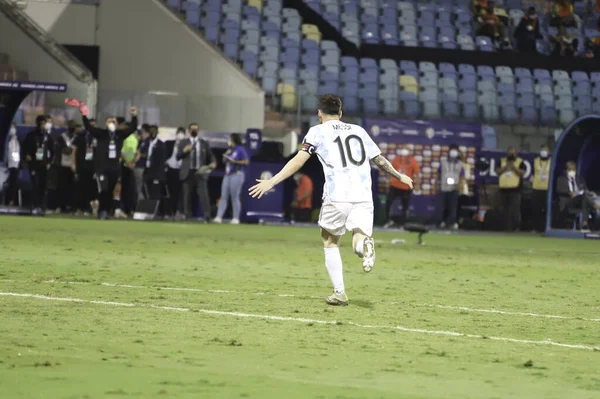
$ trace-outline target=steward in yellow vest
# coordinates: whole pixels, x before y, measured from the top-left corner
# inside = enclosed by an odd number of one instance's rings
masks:
[[[517,156],[516,147],[508,147],[507,156],[500,159],[499,166],[495,169],[499,179],[499,185],[500,207],[502,211],[505,224],[504,228],[508,231],[515,231],[520,228],[521,216],[521,196],[520,192],[521,184],[521,179],[525,172],[526,167],[522,159]]]
[[[533,165],[532,184],[533,191],[532,194],[532,203],[533,207],[532,212],[533,226],[535,230],[541,232],[545,231],[547,206],[547,193],[550,177],[551,158],[549,155],[549,149],[547,145],[543,145],[540,149],[540,156],[535,158]]]

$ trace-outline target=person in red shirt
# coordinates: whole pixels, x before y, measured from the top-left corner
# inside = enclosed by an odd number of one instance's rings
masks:
[[[403,226],[408,215],[412,190],[409,186],[393,179],[390,184],[386,205],[388,221],[385,226],[387,228],[395,226]],[[418,177],[420,173],[420,167],[417,161],[411,154],[407,144],[400,150],[400,154],[393,159],[392,166],[399,172],[405,174],[415,181],[414,187],[418,187]],[[392,204],[398,197],[402,203],[402,213],[399,217],[398,215],[391,216]]]
[[[313,183],[309,176],[300,172],[294,176],[294,180],[296,181],[297,187],[294,200],[292,204],[294,219],[297,222],[311,222],[312,210]]]

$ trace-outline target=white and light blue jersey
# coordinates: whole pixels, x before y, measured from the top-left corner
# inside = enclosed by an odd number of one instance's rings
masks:
[[[365,130],[357,125],[344,123],[338,120],[331,120],[322,124],[312,127],[308,132],[303,142],[302,150],[317,155],[323,167],[325,181],[323,199],[333,202],[372,202],[372,185],[370,160],[382,153]]]

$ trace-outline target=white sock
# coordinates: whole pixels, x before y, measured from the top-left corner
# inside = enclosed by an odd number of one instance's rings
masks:
[[[360,239],[355,248],[355,252],[359,257],[363,257],[364,242],[365,238],[361,239],[361,241]]]
[[[343,278],[343,272],[342,261],[340,253],[339,248],[325,248],[324,250],[326,267],[332,283],[334,289],[336,293],[340,293],[345,291],[344,283]]]

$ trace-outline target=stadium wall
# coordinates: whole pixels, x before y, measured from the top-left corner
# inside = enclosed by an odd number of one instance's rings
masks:
[[[177,126],[195,120],[205,130],[229,132],[239,132],[251,128],[264,128],[264,91],[239,68],[224,57],[221,52],[205,41],[177,15],[161,2],[156,0],[103,0],[99,6],[97,42],[100,47],[99,88],[99,110],[113,113],[117,107],[122,109],[130,103],[142,101],[152,108],[149,115],[142,115],[142,119],[165,126]],[[160,118],[156,117],[155,112],[160,112]]]
[[[95,106],[95,99],[96,81],[87,82],[81,79],[62,65],[50,52],[34,39],[4,13],[0,11],[0,52],[9,55],[11,65],[20,70],[28,72],[28,80],[33,81],[59,83],[67,84],[68,91],[67,95],[80,98],[86,100],[91,106]],[[64,108],[65,93],[45,93],[45,108]]]
[[[29,0],[24,11],[31,18],[57,41],[62,44],[79,45],[96,45],[96,34],[98,9],[97,5],[85,4],[63,3]]]

